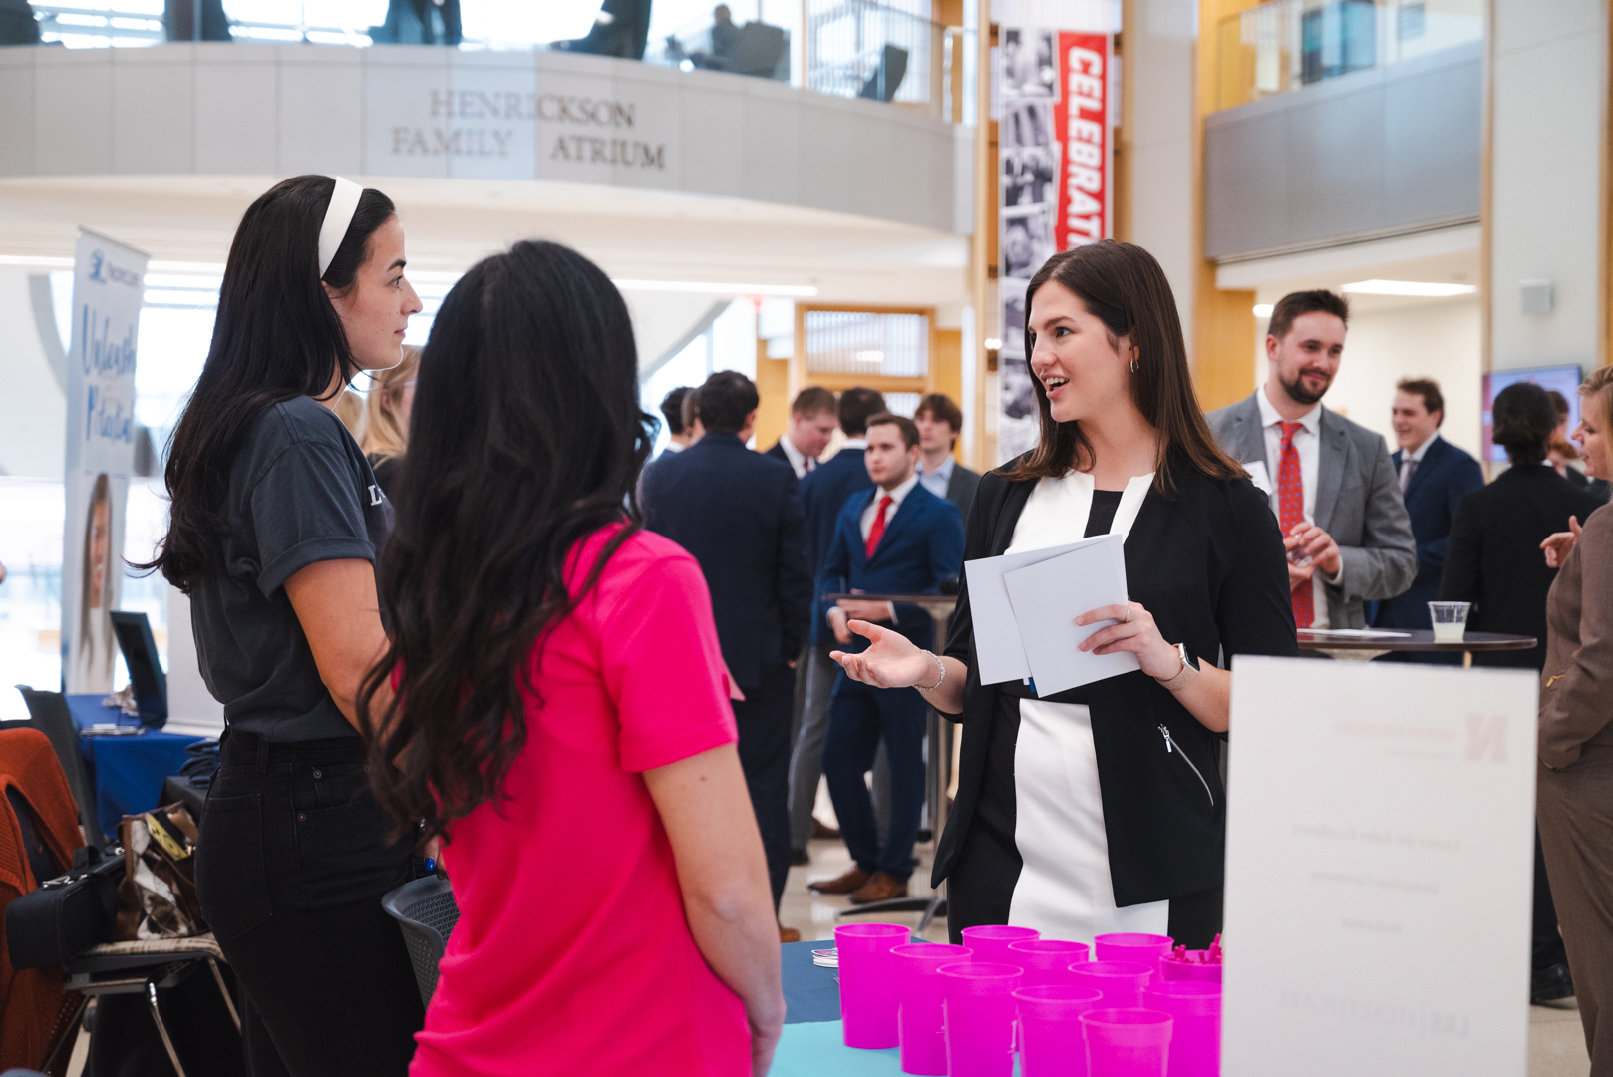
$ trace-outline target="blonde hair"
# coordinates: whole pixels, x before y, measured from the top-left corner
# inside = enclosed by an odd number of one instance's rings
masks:
[[[336,402],[334,411],[355,441],[362,443],[365,432],[365,400],[360,394],[350,389],[343,389]]]
[[[1613,366],[1604,366],[1593,371],[1578,388],[1578,394],[1585,403],[1594,407],[1594,417],[1602,434],[1605,458],[1602,464],[1609,474],[1613,474],[1613,407]]]
[[[398,410],[407,382],[413,381],[418,373],[421,353],[417,347],[404,345],[403,359],[396,367],[370,374],[371,388],[366,395],[364,435],[360,442],[362,450],[368,455],[378,455],[384,460],[403,454],[407,450],[408,429],[399,419]]]

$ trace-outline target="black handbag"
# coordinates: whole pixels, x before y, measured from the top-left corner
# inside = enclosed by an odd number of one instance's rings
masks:
[[[65,965],[92,946],[111,939],[119,904],[119,887],[127,868],[122,848],[114,845],[104,852],[87,845],[76,852],[72,870],[66,875],[43,882],[36,890],[12,900],[6,907],[6,936],[11,965],[18,969]]]

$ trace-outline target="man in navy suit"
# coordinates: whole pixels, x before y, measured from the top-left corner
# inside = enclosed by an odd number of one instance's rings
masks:
[[[646,526],[683,546],[699,561],[710,589],[720,645],[731,677],[746,698],[733,704],[739,732],[738,748],[767,856],[776,907],[788,875],[790,847],[787,796],[795,664],[811,612],[811,579],[797,481],[789,465],[745,447],[753,432],[759,400],[755,385],[741,373],[727,371],[714,374],[699,388],[699,411],[706,434],[683,452],[660,460],[645,476]]]
[[[1444,416],[1444,400],[1438,383],[1431,379],[1410,379],[1399,382],[1392,411],[1392,422],[1400,448],[1392,457],[1416,542],[1418,569],[1410,590],[1380,603],[1373,624],[1383,628],[1426,629],[1432,628],[1428,602],[1438,598],[1452,522],[1459,500],[1484,485],[1482,471],[1476,459],[1439,436]],[[1457,663],[1456,655],[1410,654],[1386,656],[1393,659],[1441,664]]]
[[[790,807],[792,863],[808,864],[807,845],[815,832],[832,837],[832,832],[815,823],[812,813],[819,783],[824,739],[827,731],[829,698],[839,667],[828,656],[834,645],[821,619],[809,616],[809,644],[790,772]],[[801,488],[814,579],[830,544],[836,518],[849,495],[872,488],[864,460],[864,436],[868,418],[886,411],[882,394],[867,388],[851,388],[841,393],[837,406],[838,421],[846,440],[835,456],[817,466],[802,483]],[[876,784],[884,786],[884,776],[876,772]]]
[[[789,427],[767,454],[790,464],[798,479],[804,479],[817,465],[817,459],[826,449],[838,425],[837,404],[833,391],[817,386],[809,386],[801,391],[792,403]]]
[[[911,689],[880,689],[851,680],[840,674],[833,689],[823,765],[835,811],[855,866],[835,879],[811,885],[818,893],[847,894],[858,904],[905,896],[924,796],[924,746],[926,703]],[[875,489],[851,495],[844,504],[817,580],[817,593],[936,594],[943,579],[958,574],[965,538],[957,506],[922,487],[915,470],[920,457],[919,432],[910,419],[884,413],[867,421],[865,460]],[[931,644],[931,619],[921,608],[878,601],[845,599],[819,607],[841,650],[855,652],[867,647],[867,639],[849,632],[850,620],[890,624],[921,647]],[[871,798],[863,779],[883,742],[890,772],[890,821],[884,842],[879,841]]]

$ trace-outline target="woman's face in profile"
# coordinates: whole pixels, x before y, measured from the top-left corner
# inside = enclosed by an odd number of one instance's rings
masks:
[[[90,592],[90,607],[101,608],[105,589],[107,566],[110,555],[110,511],[108,501],[96,501],[92,513],[90,535],[90,578],[87,582]]]
[[[1036,337],[1030,360],[1031,372],[1044,384],[1054,422],[1079,421],[1125,403],[1129,396],[1129,348],[1123,339],[1119,350],[1110,343],[1108,329],[1101,320],[1087,311],[1085,303],[1072,291],[1056,281],[1047,281],[1032,296],[1029,327]]]
[[[331,302],[341,319],[353,356],[361,370],[375,370],[392,368],[402,361],[402,346],[409,316],[423,309],[420,300],[404,274],[405,259],[403,227],[397,217],[392,217],[370,236],[366,261],[358,270],[354,283],[345,293],[338,293],[326,286]]]
[[[1581,421],[1571,437],[1580,445],[1586,474],[1593,479],[1608,479],[1605,436],[1607,432],[1601,428],[1600,417],[1604,409],[1597,403],[1600,393],[1583,401],[1581,408]],[[1604,393],[1612,390],[1603,389]]]

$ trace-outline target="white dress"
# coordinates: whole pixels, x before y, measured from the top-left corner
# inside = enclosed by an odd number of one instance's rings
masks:
[[[1008,923],[1039,929],[1041,937],[1090,943],[1095,935],[1116,932],[1167,933],[1169,901],[1159,901],[1119,908],[1115,903],[1090,712],[1088,706],[1023,699],[1019,701],[1020,724],[1014,755],[1016,808],[1015,841],[1023,866],[1012,896]],[[1062,545],[1085,535],[1095,487],[1092,475],[1073,472],[1062,479],[1041,479],[1027,502],[1006,553]],[[1127,535],[1154,478],[1151,474],[1130,479],[1109,533]]]

